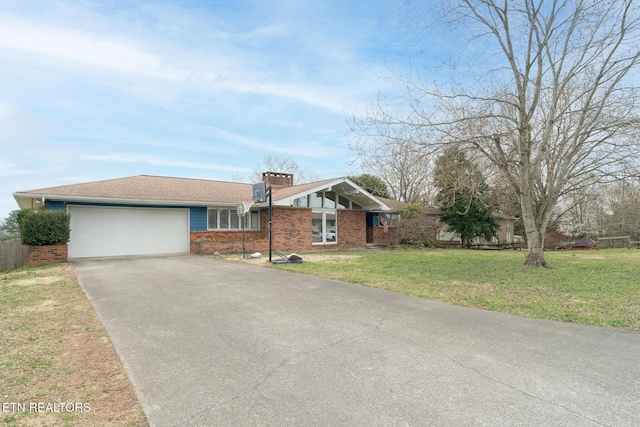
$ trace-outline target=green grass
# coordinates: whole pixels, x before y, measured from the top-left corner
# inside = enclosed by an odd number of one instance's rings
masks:
[[[553,265],[552,269],[523,267],[525,252],[511,251],[427,250],[395,250],[328,252],[325,260],[274,266],[280,269],[380,288],[392,291],[456,304],[530,317],[593,325],[625,328],[640,331],[640,250],[611,250],[547,252],[544,257]]]

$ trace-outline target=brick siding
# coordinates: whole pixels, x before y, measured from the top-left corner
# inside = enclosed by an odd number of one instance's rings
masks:
[[[283,207],[273,207],[273,250],[284,253],[323,250],[330,250],[360,248],[366,247],[366,215],[364,211],[356,210],[338,210],[338,244],[312,244],[311,208]],[[208,231],[191,231],[190,236],[190,252],[196,254],[212,254],[216,252],[221,254],[242,253],[242,231],[230,231],[210,230]],[[261,230],[245,230],[245,246],[248,253],[268,251],[268,209],[261,209],[260,214]]]
[[[242,231],[229,231],[211,230],[209,231],[191,231],[190,236],[190,252],[195,254],[210,255],[216,252],[221,254],[242,253]],[[260,252],[268,251],[268,230],[245,230],[245,246],[247,253]]]
[[[66,263],[68,260],[68,247],[66,243],[61,244],[49,245],[35,245],[29,246],[28,255],[28,266],[33,267],[41,266],[60,263]]]
[[[389,227],[389,231],[385,234],[382,227],[367,227],[367,242],[371,243],[378,244],[386,245],[391,244],[391,227]]]

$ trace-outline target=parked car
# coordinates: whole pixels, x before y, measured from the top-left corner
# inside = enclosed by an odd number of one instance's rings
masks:
[[[597,244],[594,240],[588,239],[578,240],[568,242],[565,244],[556,247],[556,250],[562,250],[573,249],[571,250],[580,249],[597,249]]]

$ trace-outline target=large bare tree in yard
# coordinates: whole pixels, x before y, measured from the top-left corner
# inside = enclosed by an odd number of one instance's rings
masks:
[[[388,109],[374,108],[365,117],[353,121],[362,138],[386,139],[389,145],[401,139],[434,142],[422,145],[425,150],[454,143],[484,156],[500,174],[516,196],[520,205],[528,246],[526,265],[547,266],[544,256],[544,235],[555,206],[566,191],[598,176],[616,173],[618,164],[626,158],[638,156],[637,133],[640,123],[637,112],[638,93],[633,83],[639,83],[640,41],[639,6],[631,0],[463,0],[447,14],[449,25],[462,25],[468,37],[463,51],[477,51],[476,58],[482,58],[481,69],[464,68],[464,59],[456,60],[455,75],[441,85],[430,85],[415,77],[406,78],[404,96],[410,111],[402,115]],[[461,69],[470,71],[460,80]]]

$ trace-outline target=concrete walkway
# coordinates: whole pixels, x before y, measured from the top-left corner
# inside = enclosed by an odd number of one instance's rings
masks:
[[[549,426],[640,426],[640,333],[528,319],[460,307],[363,287],[204,257],[185,255],[177,256],[73,260],[82,285],[101,318],[125,366],[152,426]]]

